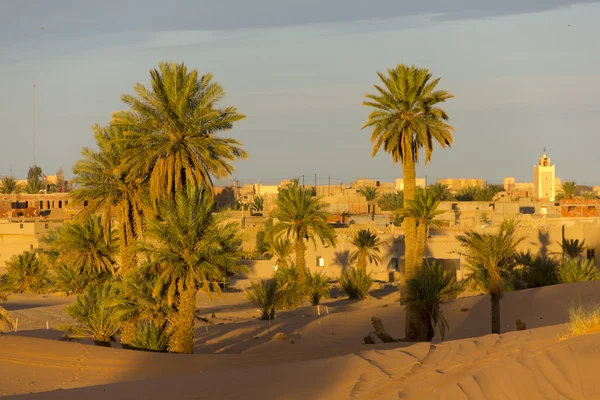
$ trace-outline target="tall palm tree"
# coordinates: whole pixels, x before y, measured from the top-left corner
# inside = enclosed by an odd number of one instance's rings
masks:
[[[429,238],[430,226],[439,226],[440,221],[435,218],[445,212],[437,209],[441,201],[432,192],[428,191],[418,191],[415,195],[414,200],[407,200],[407,206],[403,211],[403,216],[414,218],[417,223],[417,244],[414,249],[414,259],[421,263],[424,256],[427,238]]]
[[[326,204],[322,202],[319,197],[313,197],[311,191],[303,188],[297,185],[291,185],[281,189],[278,195],[277,203],[278,207],[275,211],[273,217],[280,221],[273,227],[272,233],[275,238],[280,234],[285,233],[288,238],[294,240],[294,244],[296,256],[296,267],[301,281],[304,281],[304,274],[306,266],[305,257],[306,247],[305,240],[312,240],[315,244],[318,237],[322,243],[334,245],[336,241],[335,233],[331,227],[327,223],[325,210]]]
[[[275,265],[282,267],[287,267],[292,264],[292,260],[291,256],[294,251],[294,244],[289,238],[285,237],[272,238],[267,242],[267,250],[264,255],[274,258]]]
[[[484,287],[490,296],[492,316],[492,333],[500,334],[500,301],[503,295],[504,285],[510,274],[515,261],[516,248],[523,238],[518,236],[516,231],[517,223],[513,220],[504,220],[496,233],[482,233],[470,231],[456,237],[464,250],[457,252],[465,258],[472,272],[471,277]]]
[[[149,177],[149,185],[150,197],[154,203],[160,197],[174,198],[176,192],[189,185],[194,186],[201,185],[212,188],[214,178],[223,178],[230,175],[234,169],[231,162],[247,156],[240,143],[234,139],[217,137],[218,133],[232,129],[234,123],[245,118],[234,106],[220,108],[218,103],[225,97],[225,91],[221,85],[212,81],[212,74],[207,74],[199,78],[197,70],[189,71],[184,63],[161,62],[158,69],[151,69],[151,89],[138,83],[133,87],[138,96],[123,95],[122,100],[130,109],[114,113],[111,120],[111,125],[119,127],[126,132],[126,139],[132,148],[128,153],[127,168],[134,177]]]
[[[421,149],[425,148],[425,163],[430,161],[433,150],[433,141],[438,142],[442,148],[451,145],[454,128],[447,124],[448,114],[436,105],[454,96],[444,90],[435,90],[440,78],[432,79],[432,74],[426,69],[399,64],[396,68],[387,70],[387,74],[377,73],[383,85],[373,85],[378,93],[366,95],[367,100],[362,104],[373,108],[362,128],[372,127],[371,141],[373,145],[372,156],[376,155],[382,147],[387,153],[391,154],[394,163],[401,163],[403,172],[405,200],[413,200],[416,189],[416,167]],[[416,243],[416,220],[408,216],[403,223],[406,251],[405,259],[406,271],[408,278],[420,266],[413,256]],[[411,332],[410,324],[407,324],[407,333]]]
[[[52,258],[54,266],[65,265],[82,273],[87,271],[99,274],[115,273],[117,268],[115,257],[118,249],[113,240],[105,237],[105,233],[100,217],[93,216],[70,223],[66,223],[43,238],[42,241],[47,244],[46,252]],[[112,229],[109,233],[112,239],[116,236],[116,232]]]
[[[235,272],[240,269],[238,265],[239,252],[231,249],[231,235],[233,225],[227,225],[227,229],[221,228],[212,213],[214,202],[210,189],[188,186],[186,190],[178,192],[173,200],[163,199],[157,203],[159,218],[147,221],[146,241],[139,244],[139,248],[146,256],[148,260],[143,269],[146,273],[156,276],[155,293],[166,290],[166,303],[175,310],[170,317],[172,333],[170,345],[171,352],[193,353],[193,332],[195,317],[195,303],[198,290],[222,292],[218,284],[224,280],[228,272]]]
[[[428,187],[427,190],[428,191],[436,198],[440,201],[444,201],[451,200],[453,196],[449,189],[447,185],[436,182]]]
[[[40,180],[34,177],[27,180],[27,183],[24,189],[25,193],[30,194],[36,194],[40,192],[43,188],[43,182]]]
[[[5,194],[13,194],[22,193],[24,190],[23,186],[16,181],[13,177],[8,176],[4,177],[0,180],[0,193]]]
[[[575,182],[573,181],[566,181],[560,185],[561,192],[559,197],[562,199],[572,199],[574,198],[576,194],[577,186]]]
[[[81,211],[81,217],[85,218],[100,212],[104,215],[102,219],[106,240],[112,237],[106,233],[111,229],[111,222],[113,213],[117,214],[120,245],[120,263],[124,270],[131,270],[137,263],[133,247],[137,239],[142,236],[142,215],[150,213],[148,205],[144,200],[147,196],[147,186],[141,179],[130,176],[123,164],[124,158],[128,151],[122,131],[114,127],[102,127],[95,125],[93,129],[98,151],[86,147],[82,151],[83,158],[77,161],[73,169],[75,176],[73,182],[77,185],[77,189],[71,192],[71,196],[74,200],[82,203],[87,200],[88,206]]]
[[[376,234],[371,232],[370,229],[361,229],[353,238],[352,243],[357,249],[350,254],[350,262],[357,262],[357,267],[366,271],[367,265],[367,261],[378,265],[382,260],[380,254],[380,248],[381,242]]]

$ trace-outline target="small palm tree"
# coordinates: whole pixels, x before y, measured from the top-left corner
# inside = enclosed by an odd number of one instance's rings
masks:
[[[431,341],[435,333],[435,327],[437,326],[442,340],[444,340],[446,330],[449,326],[444,316],[440,306],[442,302],[455,298],[463,289],[463,285],[456,281],[456,277],[445,271],[441,265],[434,263],[430,265],[426,265],[405,282],[405,288],[406,296],[402,299],[407,309],[411,310],[422,318],[429,321],[427,330],[420,333],[418,341]]]
[[[306,274],[306,281],[305,285],[307,293],[313,306],[319,305],[321,299],[323,298],[327,299],[330,297],[331,285],[328,278],[323,271],[316,271],[313,273],[307,269]]]
[[[293,263],[289,266],[278,268],[274,276],[274,278],[277,282],[278,287],[281,292],[281,297],[279,305],[281,309],[294,309],[300,306],[306,300],[306,295],[305,278],[301,278],[298,272],[298,268]]]
[[[558,278],[561,283],[565,283],[600,280],[600,274],[593,261],[588,259],[569,258],[562,264],[558,268]]]
[[[23,186],[16,181],[13,177],[7,176],[9,177],[3,177],[0,181],[0,193],[5,194],[11,194],[22,193],[24,190]]]
[[[399,190],[395,193],[386,193],[382,195],[379,201],[379,205],[382,211],[397,211],[404,208],[404,194],[402,190]]]
[[[516,264],[523,266],[519,274],[529,289],[530,288],[548,286],[558,283],[558,270],[559,264],[557,260],[539,255],[533,256],[528,252],[526,253],[518,253],[515,259]]]
[[[473,200],[478,201],[491,201],[493,200],[495,196],[500,190],[498,187],[494,186],[487,186],[484,188],[478,188],[478,189],[475,194]]]
[[[422,261],[425,252],[426,242],[429,235],[431,226],[437,226],[441,223],[435,218],[445,212],[437,209],[440,202],[431,191],[418,191],[415,195],[414,200],[407,200],[407,206],[402,213],[405,217],[412,217],[417,223],[417,240],[413,256],[417,260]]]
[[[110,343],[119,330],[120,326],[117,316],[117,310],[112,303],[112,299],[115,294],[114,287],[108,282],[100,285],[93,285],[87,288],[84,294],[79,296],[74,304],[67,308],[67,312],[80,324],[83,329],[88,331],[96,344],[110,347]]]
[[[370,297],[368,293],[373,283],[371,276],[371,272],[367,274],[365,270],[355,268],[351,268],[342,272],[342,274],[339,279],[340,289],[351,299],[362,299]]]
[[[492,318],[492,333],[500,334],[500,301],[503,295],[506,280],[510,277],[516,252],[516,247],[524,238],[518,237],[516,232],[517,224],[514,220],[504,220],[496,233],[482,233],[470,231],[456,237],[464,250],[458,253],[465,258],[472,273],[470,277],[487,290],[491,298]]]
[[[49,282],[49,271],[42,261],[39,259],[36,251],[26,251],[21,254],[15,255],[8,261],[6,262],[7,272],[2,284],[7,291],[18,293],[40,293],[47,289]]]
[[[565,182],[561,184],[560,189],[561,189],[561,193],[559,194],[559,198],[562,199],[572,199],[575,197],[577,189],[577,184],[573,181],[565,181]]]
[[[429,186],[427,189],[433,196],[435,198],[439,200],[440,201],[444,201],[451,200],[453,196],[452,195],[448,186],[444,184],[438,182]]]
[[[260,196],[255,196],[252,201],[251,205],[250,206],[250,210],[253,212],[262,212],[264,208],[264,197]]]
[[[252,282],[250,289],[246,293],[249,300],[261,309],[261,320],[273,320],[275,317],[275,312],[278,307],[283,296],[283,293],[280,289],[276,279],[270,279],[268,280],[263,280],[259,282]]]
[[[359,190],[360,194],[364,196],[368,206],[368,212],[371,212],[372,207],[371,203],[373,203],[377,198],[379,194],[376,187],[364,187]],[[373,212],[374,210],[374,205],[373,207]]]
[[[291,256],[294,251],[294,245],[292,241],[285,237],[273,238],[273,236],[267,245],[267,250],[263,255],[273,258],[275,262],[275,265],[282,267],[286,267],[292,264],[292,260]]]
[[[27,179],[27,183],[24,189],[25,193],[30,194],[36,194],[40,192],[42,190],[43,186],[43,182],[40,180],[35,178]]]
[[[376,234],[371,232],[370,229],[360,229],[353,238],[352,243],[357,249],[350,254],[350,262],[357,262],[357,268],[362,269],[366,271],[367,266],[367,262],[377,265],[382,262],[380,254],[380,247],[381,243]]]
[[[185,190],[187,186],[198,186],[213,187],[213,178],[223,178],[230,175],[234,169],[231,163],[239,158],[246,158],[247,154],[238,141],[230,138],[219,138],[218,134],[231,129],[235,123],[245,118],[234,106],[219,108],[219,103],[225,96],[225,91],[219,83],[214,82],[211,73],[199,77],[198,70],[189,70],[184,63],[162,62],[158,68],[150,71],[151,87],[147,88],[138,82],[134,87],[137,96],[123,95],[122,100],[130,109],[114,113],[110,124],[123,130],[127,137],[128,151],[125,164],[133,177],[149,177],[149,192],[152,202],[164,197],[173,199],[178,191]]]
[[[578,258],[585,249],[585,240],[579,241],[579,239],[568,239],[564,238],[562,242],[558,242],[561,247],[563,257],[570,259]]]
[[[334,245],[336,241],[335,233],[328,223],[326,218],[327,214],[325,211],[326,204],[320,201],[319,197],[313,197],[311,192],[296,185],[291,185],[280,190],[277,202],[278,207],[273,216],[280,221],[273,228],[272,232],[274,237],[284,233],[289,238],[294,240],[294,244],[296,256],[296,266],[300,280],[303,281],[306,266],[305,257],[306,248],[305,240],[312,240],[315,244],[318,237],[322,243]]]
[[[458,194],[456,195],[456,199],[460,201],[474,201],[479,192],[480,188],[476,186],[467,186],[460,189]]]

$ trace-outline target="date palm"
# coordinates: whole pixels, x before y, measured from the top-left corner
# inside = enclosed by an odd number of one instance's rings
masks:
[[[291,266],[292,260],[291,256],[294,251],[294,245],[292,241],[286,237],[279,237],[275,238],[273,236],[267,245],[267,250],[264,255],[274,258],[275,265],[283,267]]]
[[[9,177],[3,177],[0,181],[0,193],[5,194],[13,194],[22,193],[24,190],[23,186],[16,181],[13,177],[7,176]]]
[[[380,208],[384,211],[397,211],[404,208],[404,194],[402,190],[399,190],[395,193],[386,193],[381,196],[379,203]]]
[[[444,201],[451,200],[453,196],[449,189],[447,185],[437,182],[428,187],[427,190],[428,191],[436,198],[440,201]]]
[[[306,247],[305,240],[311,240],[315,244],[317,237],[324,244],[329,244],[334,245],[336,241],[335,233],[331,227],[327,223],[325,210],[326,204],[320,201],[319,197],[313,197],[311,191],[303,188],[297,185],[291,185],[281,189],[278,195],[277,203],[278,207],[275,211],[273,216],[280,221],[273,228],[272,233],[274,237],[284,233],[289,238],[293,240],[296,254],[296,266],[299,278],[303,282],[306,265],[305,258]]]
[[[368,229],[361,229],[353,238],[352,243],[356,249],[350,255],[350,262],[357,262],[357,268],[361,269],[366,271],[367,266],[367,262],[377,265],[382,262],[380,254],[381,250],[380,249],[381,242],[375,233],[373,233]]]
[[[146,196],[146,187],[140,179],[132,178],[122,163],[127,150],[125,146],[123,133],[116,127],[101,127],[96,125],[92,127],[99,151],[85,147],[82,151],[83,158],[77,161],[73,169],[75,177],[73,182],[77,185],[77,189],[70,193],[73,199],[80,202],[88,201],[88,206],[83,209],[80,216],[84,218],[102,212],[106,240],[111,238],[107,233],[111,228],[111,217],[115,212],[119,221],[120,263],[124,270],[131,270],[137,263],[133,248],[135,241],[142,236],[142,217],[144,209],[149,212],[144,200]]]
[[[234,123],[245,118],[234,106],[220,108],[219,103],[225,96],[225,91],[221,85],[213,81],[212,74],[207,74],[200,77],[197,70],[189,70],[184,63],[161,62],[158,69],[150,70],[151,88],[147,88],[139,83],[133,87],[138,97],[131,95],[123,95],[122,100],[130,109],[114,113],[111,120],[111,125],[121,128],[127,134],[127,141],[131,148],[126,166],[134,177],[148,177],[150,197],[154,203],[160,197],[174,198],[177,191],[184,190],[186,186],[204,186],[212,188],[214,178],[223,178],[229,176],[234,169],[232,162],[239,158],[246,158],[247,154],[242,148],[239,142],[230,138],[221,138],[216,135],[232,128]]]
[[[429,238],[430,226],[439,226],[440,221],[435,218],[445,212],[438,209],[440,201],[435,194],[428,190],[426,191],[422,190],[416,192],[414,199],[407,201],[407,206],[402,213],[405,217],[410,217],[415,219],[417,223],[417,244],[414,249],[414,259],[421,263],[424,256],[427,238]]]
[[[143,268],[146,273],[157,277],[154,290],[156,295],[166,289],[166,303],[175,310],[170,317],[172,333],[169,351],[185,353],[193,353],[193,330],[195,318],[195,303],[198,290],[221,292],[218,282],[224,281],[227,273],[242,269],[238,266],[239,251],[231,251],[233,225],[228,225],[224,228],[218,226],[218,222],[212,214],[214,202],[210,189],[187,186],[187,190],[176,193],[174,200],[164,199],[158,202],[158,218],[147,222],[147,241],[140,243],[139,248],[149,260]]]
[[[492,327],[492,333],[500,334],[500,301],[503,296],[505,281],[510,278],[511,271],[515,263],[516,248],[523,238],[518,236],[516,231],[517,223],[513,220],[504,220],[496,233],[482,233],[470,231],[456,237],[463,249],[459,254],[464,257],[472,273],[471,278],[484,288],[490,296],[491,301]]]
[[[572,199],[574,198],[576,194],[577,186],[575,182],[573,181],[567,181],[563,183],[560,185],[561,191],[560,198],[563,199]]]
[[[40,180],[34,177],[27,180],[27,183],[24,189],[25,193],[30,194],[37,194],[42,190],[43,186],[43,182]]]

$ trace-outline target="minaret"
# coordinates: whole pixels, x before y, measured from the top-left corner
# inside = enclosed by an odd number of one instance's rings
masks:
[[[537,199],[544,199],[552,202],[555,201],[556,188],[555,185],[555,166],[551,164],[551,159],[547,155],[544,148],[544,155],[538,160],[538,164],[533,167],[533,197]]]

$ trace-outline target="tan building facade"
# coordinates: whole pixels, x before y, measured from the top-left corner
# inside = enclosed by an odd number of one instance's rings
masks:
[[[448,186],[449,190],[454,193],[458,192],[462,189],[466,187],[473,186],[481,188],[485,187],[484,186],[484,180],[476,178],[445,178],[441,179],[438,179],[437,183]]]
[[[556,193],[555,166],[551,164],[551,159],[544,153],[542,157],[538,160],[538,164],[533,167],[533,197],[536,199],[544,199],[550,201],[555,201]]]
[[[397,191],[400,190],[404,190],[404,179],[402,178],[397,178],[395,182],[395,188]],[[424,178],[416,178],[416,186],[422,188],[426,188],[427,184],[426,179]]]

